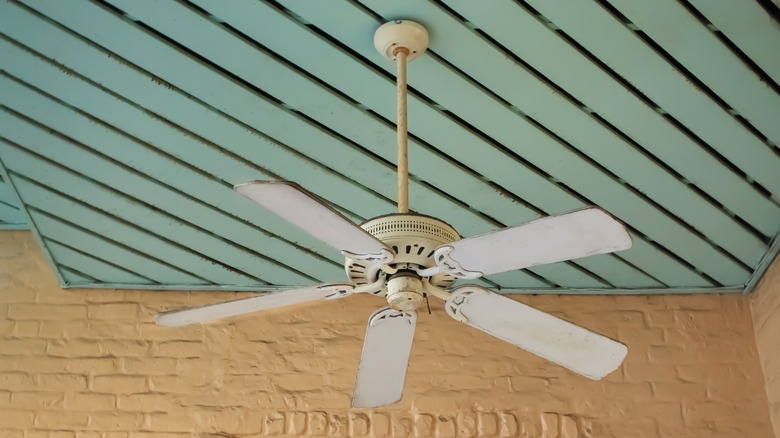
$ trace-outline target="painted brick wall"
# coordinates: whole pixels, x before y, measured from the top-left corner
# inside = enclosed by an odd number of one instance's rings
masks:
[[[755,291],[751,296],[751,306],[754,318],[754,325],[757,345],[764,374],[767,394],[769,401],[771,419],[774,425],[775,436],[780,438],[780,258],[777,258],[765,275]]]
[[[225,323],[179,329],[157,328],[151,321],[158,310],[213,302],[238,296],[230,293],[173,293],[126,291],[61,291],[29,235],[22,232],[0,233],[0,423],[3,437],[242,437],[267,435],[290,436],[502,436],[561,438],[584,437],[771,437],[771,428],[747,299],[740,296],[621,297],[519,297],[520,300],[627,343],[630,350],[624,367],[601,382],[592,382],[451,320],[432,302],[433,314],[420,316],[403,402],[377,410],[354,410],[349,407],[366,317],[383,302],[374,297],[358,296],[327,303],[235,319]]]

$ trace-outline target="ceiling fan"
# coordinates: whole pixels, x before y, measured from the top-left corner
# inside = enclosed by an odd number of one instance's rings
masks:
[[[373,313],[369,319],[352,403],[353,407],[376,407],[401,400],[416,322],[416,312],[426,294],[444,300],[446,313],[455,319],[594,380],[600,379],[619,367],[628,351],[625,345],[475,285],[460,286],[449,290],[456,279],[475,279],[481,276],[627,249],[633,244],[623,224],[599,208],[587,208],[464,239],[448,224],[434,217],[409,212],[406,98],[406,63],[425,52],[429,35],[424,27],[412,21],[398,20],[381,25],[374,37],[374,45],[381,54],[397,63],[398,143],[398,212],[374,218],[358,226],[329,207],[325,202],[293,183],[258,181],[236,185],[235,190],[340,251],[346,258],[345,266],[349,282],[312,286],[195,308],[170,311],[158,314],[156,323],[165,326],[179,326],[316,300],[341,298],[356,293],[367,293],[385,297],[389,305]]]

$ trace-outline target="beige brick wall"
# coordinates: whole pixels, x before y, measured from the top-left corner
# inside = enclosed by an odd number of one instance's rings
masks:
[[[367,316],[383,302],[374,297],[362,296],[235,319],[224,323],[180,329],[157,328],[151,321],[155,311],[237,297],[230,293],[107,291],[61,291],[28,233],[0,232],[0,423],[3,437],[129,437],[364,436],[504,436],[561,438],[584,437],[772,437],[767,405],[747,300],[741,296],[615,297],[519,297],[520,300],[627,343],[630,351],[622,369],[599,382],[590,381],[449,319],[434,302],[432,315],[420,314],[403,402],[377,410],[350,410],[350,399]]]
[[[765,275],[755,291],[751,296],[751,306],[754,318],[754,326],[757,345],[763,370],[770,410],[770,414],[774,427],[775,436],[780,438],[780,258],[777,258]]]

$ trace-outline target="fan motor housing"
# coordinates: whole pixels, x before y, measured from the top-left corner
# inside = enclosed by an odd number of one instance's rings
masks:
[[[407,271],[402,271],[391,276],[387,283],[387,301],[391,308],[400,311],[409,311],[414,310],[422,304],[423,296],[423,285],[421,279],[415,273]]]
[[[414,268],[427,268],[437,266],[434,257],[434,251],[439,246],[459,240],[460,237],[453,227],[437,218],[418,214],[390,214],[371,219],[362,224],[362,228],[392,249],[396,256],[389,266],[402,270],[410,270]],[[352,282],[359,285],[372,283],[378,279],[381,271],[379,266],[368,266],[365,262],[347,259],[345,266],[347,274]],[[451,286],[457,278],[447,274],[438,274],[433,276],[429,280],[433,285],[443,288]]]

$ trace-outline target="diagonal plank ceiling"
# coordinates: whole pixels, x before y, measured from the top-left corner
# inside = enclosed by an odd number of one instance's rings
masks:
[[[18,196],[15,194],[13,189],[10,185],[6,183],[1,173],[0,175],[0,230],[5,230],[28,229],[27,220],[18,200]]]
[[[767,1],[699,0],[540,0],[476,2],[468,0],[424,1],[170,0],[1,0],[0,5],[0,154],[6,185],[0,185],[0,207],[11,210],[16,194],[64,286],[172,289],[260,289],[345,280],[341,255],[230,190],[232,185],[251,180],[290,179],[327,200],[355,222],[395,211],[394,66],[374,52],[371,36],[381,22],[405,17],[424,23],[431,35],[430,53],[409,65],[411,209],[447,220],[465,237],[589,205],[598,205],[626,223],[635,242],[631,250],[491,276],[482,283],[505,290],[621,293],[743,290],[752,284],[777,251],[776,235],[780,229],[780,30],[777,7]]]

